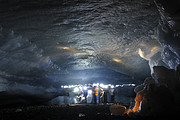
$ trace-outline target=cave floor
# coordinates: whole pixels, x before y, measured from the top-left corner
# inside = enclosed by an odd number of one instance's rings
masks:
[[[99,105],[91,104],[72,104],[68,105],[53,105],[49,106],[45,105],[27,106],[20,107],[6,108],[0,109],[0,119],[3,120],[76,120],[86,119],[91,120],[130,120],[150,120],[155,118],[150,117],[146,118],[142,117],[130,117],[126,115],[124,116],[115,116],[111,115],[109,108],[112,105],[110,104],[97,104]]]

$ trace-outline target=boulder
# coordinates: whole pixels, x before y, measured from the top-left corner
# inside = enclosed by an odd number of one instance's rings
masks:
[[[125,106],[119,105],[112,105],[110,108],[110,110],[112,114],[112,115],[116,115],[123,116],[126,112],[127,111]]]

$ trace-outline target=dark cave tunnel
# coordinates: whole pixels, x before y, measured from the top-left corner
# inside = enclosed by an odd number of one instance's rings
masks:
[[[180,106],[180,91],[179,87],[180,77],[180,8],[180,0],[104,0],[30,0],[0,0],[0,97],[0,118],[5,119],[11,119],[20,116],[19,119],[29,119],[27,115],[35,116],[35,113],[30,115],[28,109],[32,111],[35,105],[36,111],[46,111],[43,109],[53,109],[57,107],[62,113],[57,117],[57,111],[45,117],[51,119],[56,119],[60,118],[67,119],[75,118],[90,119],[94,119],[92,116],[102,119],[137,119],[137,117],[146,117],[168,116],[177,114]],[[103,92],[102,101],[99,96],[94,106],[94,99],[95,87],[98,87],[99,95]],[[86,91],[89,97],[78,97]],[[38,119],[43,118],[40,113],[39,116],[30,119]],[[64,110],[69,111],[72,115],[70,118]],[[102,111],[95,111],[96,115],[90,109],[98,109]],[[89,109],[89,114],[83,111]],[[73,111],[80,111],[76,115]],[[114,96],[111,95],[112,89]]]

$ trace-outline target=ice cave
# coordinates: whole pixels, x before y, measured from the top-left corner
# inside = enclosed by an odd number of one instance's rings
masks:
[[[180,6],[180,0],[0,0],[0,119],[5,120],[11,120],[15,119],[24,120],[48,119],[46,120],[73,119],[124,119],[139,119],[147,120],[171,117],[178,117],[180,106]]]

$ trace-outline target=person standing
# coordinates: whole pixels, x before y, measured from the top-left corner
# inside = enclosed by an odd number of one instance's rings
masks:
[[[114,103],[114,89],[112,87],[110,90],[110,99],[111,103]]]
[[[83,96],[85,97],[85,101],[83,102],[87,103],[87,99],[88,95],[87,88],[84,88],[83,91]]]
[[[101,88],[99,88],[99,103],[101,103],[105,100],[103,100],[104,96],[104,90]]]
[[[103,102],[104,104],[107,103],[107,90],[104,90],[104,98]]]
[[[98,91],[99,91],[97,86],[95,86],[92,88],[93,96],[93,103],[96,104],[97,104],[98,96]]]

